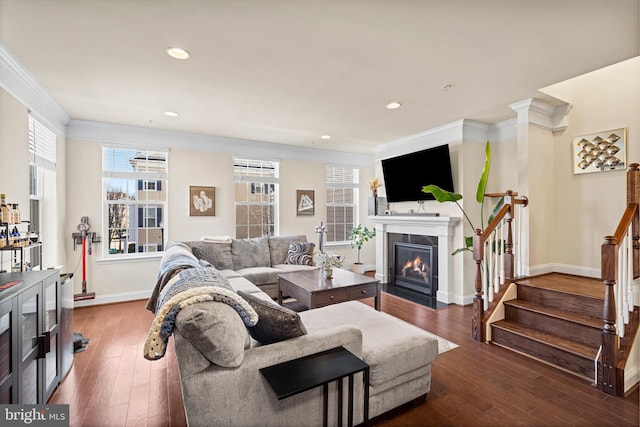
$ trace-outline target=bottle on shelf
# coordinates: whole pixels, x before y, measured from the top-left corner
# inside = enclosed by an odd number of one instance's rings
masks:
[[[0,194],[0,202],[1,218],[1,222],[9,224],[11,224],[13,219],[13,214],[11,208],[6,202],[6,195],[4,194]]]
[[[19,204],[15,203],[10,206],[12,206],[13,216],[13,223],[16,224],[20,224],[21,222],[21,216],[19,208]]]

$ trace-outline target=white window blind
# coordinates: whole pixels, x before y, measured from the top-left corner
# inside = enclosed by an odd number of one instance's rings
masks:
[[[29,115],[29,158],[30,164],[46,170],[55,171],[56,165],[56,135],[39,122]]]
[[[327,213],[327,243],[340,243],[348,241],[350,233],[356,222],[359,181],[359,169],[341,166],[326,165],[326,179],[327,201],[326,205]]]

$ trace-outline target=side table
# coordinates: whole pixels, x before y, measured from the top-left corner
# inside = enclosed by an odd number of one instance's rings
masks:
[[[369,395],[369,365],[364,362],[343,347],[332,349],[260,369],[260,371],[274,391],[279,400],[295,395],[322,385],[323,389],[323,426],[327,426],[328,410],[328,384],[333,381],[338,381],[338,426],[342,425],[343,400],[342,383],[343,378],[348,377],[348,427],[353,426],[353,403],[354,385],[353,378],[356,373],[363,372],[364,398],[364,408],[363,415],[364,425],[368,425]]]

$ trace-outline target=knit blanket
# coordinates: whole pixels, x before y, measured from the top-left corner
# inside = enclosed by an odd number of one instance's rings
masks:
[[[186,245],[180,242],[169,242],[160,262],[157,281],[153,291],[148,301],[146,308],[155,314],[158,303],[158,298],[161,292],[169,281],[176,274],[183,269],[196,267],[200,266],[200,262],[192,253],[190,248]]]
[[[181,271],[168,282],[160,294],[157,305],[156,314],[144,346],[144,357],[149,360],[156,360],[161,358],[165,355],[167,342],[174,329],[176,317],[182,308],[201,301],[217,301],[227,304],[236,310],[247,327],[254,326],[258,320],[258,315],[246,301],[234,292],[224,275],[214,268],[208,267],[193,267]]]

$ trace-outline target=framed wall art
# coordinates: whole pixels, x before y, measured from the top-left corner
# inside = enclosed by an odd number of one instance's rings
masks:
[[[297,216],[314,216],[314,190],[296,190],[296,207]]]
[[[626,167],[626,128],[620,128],[576,137],[572,139],[573,167],[573,173],[578,174],[625,169]]]
[[[215,187],[194,186],[190,186],[190,216],[215,216]]]

